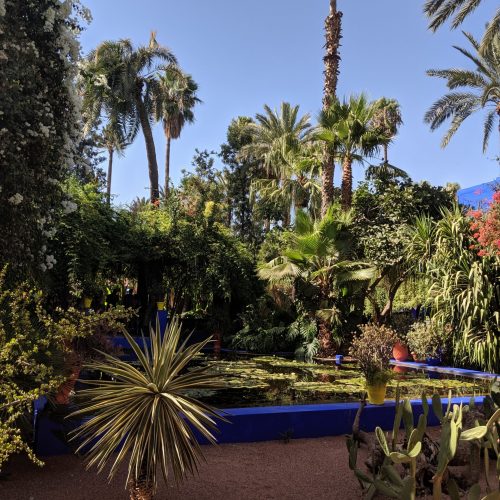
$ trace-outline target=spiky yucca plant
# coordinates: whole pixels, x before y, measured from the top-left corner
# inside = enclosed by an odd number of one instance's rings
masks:
[[[90,447],[86,454],[89,468],[96,465],[100,473],[111,462],[109,478],[113,478],[122,463],[128,459],[127,482],[131,499],[152,499],[157,486],[157,472],[159,468],[166,483],[169,479],[169,470],[173,475],[176,483],[182,482],[187,473],[194,473],[202,453],[194,433],[193,427],[212,444],[216,442],[213,432],[216,428],[215,418],[222,418],[210,407],[188,396],[186,390],[218,386],[214,377],[205,372],[206,366],[185,371],[187,365],[211,339],[188,346],[186,341],[180,345],[181,324],[174,317],[162,337],[158,325],[155,331],[151,329],[151,348],[141,348],[128,333],[123,332],[140,363],[137,367],[105,353],[103,362],[93,363],[89,368],[100,371],[112,380],[86,381],[94,387],[81,391],[82,401],[81,408],[72,415],[91,415],[74,433],[73,438],[81,440],[78,451]]]

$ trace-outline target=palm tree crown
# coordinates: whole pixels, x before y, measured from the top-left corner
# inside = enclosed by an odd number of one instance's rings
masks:
[[[480,5],[482,0],[427,0],[424,6],[424,11],[429,19],[429,29],[435,31],[451,18],[451,27],[455,29],[462,24],[465,19]],[[488,51],[494,38],[500,35],[500,7],[495,13],[493,18],[488,24],[480,44],[480,52],[484,53]]]
[[[153,105],[158,98],[160,92],[159,73],[165,69],[165,65],[176,64],[176,59],[170,50],[159,45],[153,31],[148,45],[134,48],[130,40],[105,41],[90,53],[83,68],[84,82],[83,88],[84,104],[87,108],[87,120],[91,123],[99,119],[103,112],[116,115],[121,122],[129,124],[130,128],[141,126],[146,144],[150,182],[150,196],[152,201],[158,198],[159,191],[158,180],[158,168],[155,147],[151,127],[151,121],[153,114]]]
[[[431,76],[442,78],[447,81],[447,86],[451,91],[436,101],[425,115],[425,121],[430,124],[431,130],[435,130],[443,124],[446,120],[451,119],[451,124],[449,129],[442,140],[442,147],[446,147],[453,136],[466,118],[480,110],[486,110],[483,129],[483,153],[487,149],[490,136],[495,122],[500,116],[500,34],[495,37],[490,50],[483,55],[480,51],[480,45],[471,34],[464,33],[473,48],[475,53],[457,46],[453,47],[463,54],[476,66],[475,70],[458,69],[454,68],[445,70],[430,70],[426,72]]]
[[[319,117],[319,127],[316,134],[318,139],[324,141],[335,155],[339,157],[342,162],[343,173],[342,178],[342,206],[346,209],[350,208],[352,201],[352,165],[354,161],[363,161],[364,156],[370,156],[376,153],[381,145],[388,142],[387,136],[372,126],[372,121],[376,108],[375,104],[368,101],[365,94],[353,96],[341,103],[337,99],[326,111],[322,111]]]
[[[162,121],[165,135],[167,142],[165,164],[165,191],[167,194],[170,175],[170,140],[179,138],[185,124],[194,122],[193,107],[202,101],[196,95],[198,88],[197,84],[190,75],[184,73],[176,66],[170,65],[160,76],[160,94],[155,104],[155,118]]]

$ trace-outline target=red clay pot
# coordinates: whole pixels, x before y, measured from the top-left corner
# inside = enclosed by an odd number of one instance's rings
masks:
[[[407,346],[403,344],[400,342],[396,342],[396,343],[393,348],[393,356],[396,361],[405,361],[408,359],[409,353]]]

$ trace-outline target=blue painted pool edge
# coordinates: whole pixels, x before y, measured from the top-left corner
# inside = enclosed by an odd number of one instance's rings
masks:
[[[408,361],[401,361],[391,360],[390,364],[394,366],[398,366],[407,368],[425,370],[423,371],[455,375],[470,378],[493,380],[500,377],[500,374],[479,371],[470,369],[441,366],[433,364]]]
[[[239,443],[301,438],[314,438],[351,434],[353,420],[359,407],[359,403],[335,403],[329,404],[240,408],[221,410],[221,414],[229,421],[217,421],[218,431],[216,436],[219,443]],[[35,434],[35,452],[41,457],[69,453],[75,451],[62,439],[72,429],[79,425],[79,422],[55,420],[42,412],[37,415]],[[382,405],[367,405],[362,413],[361,428],[367,432],[371,432],[378,426],[385,430],[392,429],[395,411],[395,401],[387,401]],[[415,421],[423,412],[421,400],[411,400]],[[452,398],[452,404],[469,404],[470,398]],[[428,418],[428,425],[433,426],[438,425],[438,420],[431,411]],[[482,405],[483,397],[477,397],[473,399],[477,405]],[[206,440],[197,434],[200,443],[206,444]],[[448,403],[448,399],[442,399],[444,409]]]

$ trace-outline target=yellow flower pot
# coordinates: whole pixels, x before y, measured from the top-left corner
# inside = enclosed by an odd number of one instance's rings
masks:
[[[85,309],[90,309],[92,302],[92,298],[88,297],[84,297],[83,300],[83,305]]]
[[[164,301],[160,301],[156,303],[157,305],[157,309],[158,311],[162,311],[165,310],[165,303]]]
[[[382,384],[371,385],[367,384],[366,387],[368,395],[368,399],[369,403],[377,405],[385,404],[384,403],[386,392],[387,384],[386,383]]]

